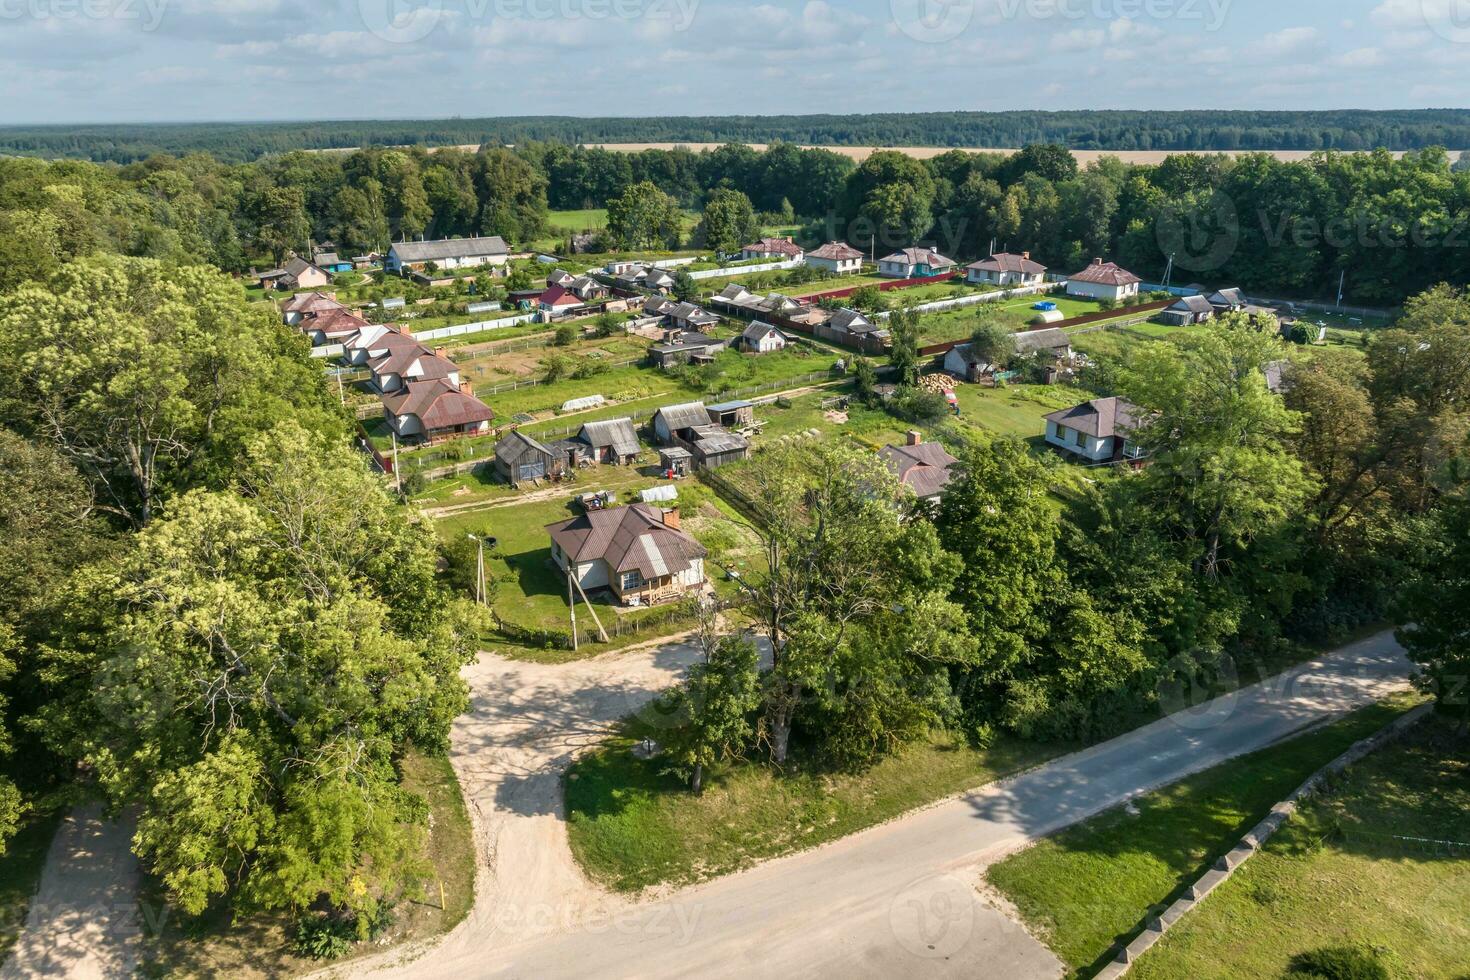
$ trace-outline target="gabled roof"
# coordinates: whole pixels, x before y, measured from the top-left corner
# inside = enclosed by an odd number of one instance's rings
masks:
[[[720,317],[705,310],[695,304],[688,302],[680,302],[664,312],[672,318],[693,323],[713,325],[720,323]]]
[[[300,329],[304,331],[318,331],[328,336],[344,336],[356,332],[369,325],[367,321],[359,317],[342,306],[305,314],[299,324]]]
[[[561,269],[556,269],[546,278],[549,286],[553,285],[568,286],[575,281],[575,277],[569,273]]]
[[[716,297],[729,302],[738,303],[755,298],[753,294],[746,287],[738,283],[730,283]]]
[[[574,563],[602,560],[616,573],[637,571],[646,579],[678,574],[690,568],[694,560],[705,557],[707,551],[698,541],[682,531],[665,525],[661,512],[640,503],[598,511],[591,511],[570,520],[547,526],[553,541]]]
[[[611,447],[619,456],[634,456],[640,453],[641,449],[633,422],[628,418],[620,418],[585,423],[577,436],[580,440],[597,449]]]
[[[742,252],[755,252],[795,256],[803,253],[803,249],[787,238],[764,238],[758,242],[743,246]]]
[[[1137,427],[1140,413],[1138,407],[1121,398],[1111,397],[1089,401],[1075,407],[1048,414],[1046,419],[1058,425],[1091,436],[1102,438],[1117,436]]]
[[[1041,275],[1047,271],[1047,267],[1030,259],[1028,255],[1019,255],[1011,253],[997,253],[985,259],[973,263],[966,268],[982,271],[1008,273],[1018,273],[1026,275]]]
[[[320,267],[339,264],[343,261],[335,251],[325,251],[316,254],[313,259],[313,262]]]
[[[550,287],[540,295],[540,303],[547,306],[577,306],[583,304],[581,299],[562,286],[558,285]]]
[[[856,259],[860,260],[864,257],[864,253],[852,247],[844,241],[826,243],[814,251],[807,253],[807,257],[837,261],[850,261]]]
[[[500,236],[416,242],[393,243],[391,250],[402,262],[423,262],[454,258],[467,258],[509,255],[508,245]]]
[[[954,261],[932,249],[917,247],[910,247],[884,257],[881,262],[898,263],[908,265],[924,264],[934,268],[947,268],[955,265]]]
[[[1241,307],[1247,305],[1241,289],[1237,287],[1231,287],[1216,291],[1208,297],[1208,302],[1215,306],[1224,306]]]
[[[860,312],[849,308],[842,308],[833,313],[828,322],[828,326],[837,330],[845,330],[852,333],[864,333],[873,332],[878,329],[869,318]]]
[[[307,271],[314,269],[323,275],[330,277],[330,274],[313,263],[299,256],[294,256],[284,265],[284,273],[291,278],[298,278]]]
[[[742,452],[750,446],[744,437],[706,419],[705,424],[692,427],[693,442],[698,452],[706,456],[719,455],[732,452]]]
[[[398,417],[417,416],[427,431],[490,421],[495,417],[493,411],[477,398],[464,392],[447,380],[410,381],[401,391],[381,398],[388,412]]]
[[[343,310],[348,309],[345,305],[322,293],[315,291],[297,294],[281,304],[281,308],[284,313],[319,313],[334,309]]]
[[[683,331],[678,334],[678,339],[670,342],[652,345],[649,350],[660,353],[670,353],[687,350],[702,350],[721,344],[725,342],[694,331]]]
[[[1054,351],[1070,349],[1070,339],[1063,329],[1053,327],[1017,333],[1014,337],[1017,353],[1025,353],[1044,350]]]
[[[920,499],[938,495],[952,478],[951,467],[959,461],[937,443],[922,443],[918,445],[889,445],[880,450],[879,457],[903,484],[911,488]]]
[[[370,324],[361,328],[343,341],[344,350],[371,350],[385,349],[387,345],[400,342],[417,343],[404,336],[396,329],[388,325],[376,325]]]
[[[784,340],[789,339],[779,328],[759,320],[753,320],[742,333],[742,338],[747,341],[756,342],[761,340],[773,332],[781,336]]]
[[[707,409],[703,402],[691,402],[661,408],[655,413],[654,420],[662,418],[667,428],[672,431],[709,425],[711,420]]]
[[[1169,307],[1169,311],[1189,312],[1196,315],[1200,314],[1213,313],[1214,307],[1209,299],[1201,295],[1192,295],[1182,297]]]
[[[1073,281],[1111,286],[1125,286],[1142,282],[1139,277],[1112,262],[1106,262],[1100,258],[1095,258],[1092,264],[1085,269],[1069,277]]]
[[[496,458],[505,461],[513,461],[526,455],[527,451],[549,457],[556,457],[556,453],[545,445],[532,437],[518,431],[513,431],[497,443],[494,450]]]

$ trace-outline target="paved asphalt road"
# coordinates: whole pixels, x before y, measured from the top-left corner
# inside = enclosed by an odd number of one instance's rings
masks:
[[[838,842],[644,904],[585,902],[562,906],[552,892],[540,904],[534,890],[517,890],[515,881],[487,882],[474,915],[441,945],[408,962],[372,964],[372,975],[422,978],[697,977],[1056,977],[1062,968],[1054,956],[998,911],[980,900],[975,888],[986,865],[1017,847],[1157,786],[1262,747],[1403,687],[1411,667],[1389,634],[1384,633],[1232,695],[1199,704],[1130,734]],[[558,841],[546,849],[550,865],[560,867],[565,848]]]

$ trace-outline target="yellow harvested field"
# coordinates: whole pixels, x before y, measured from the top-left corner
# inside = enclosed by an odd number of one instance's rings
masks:
[[[1214,150],[1184,151],[1177,150],[1141,151],[1073,150],[1073,155],[1082,166],[1103,157],[1112,156],[1134,164],[1159,164],[1168,156],[1188,152],[1234,156],[1249,152],[1268,152],[1278,159],[1289,162],[1304,160],[1311,156],[1312,151],[1302,150],[1242,151],[1218,151]],[[887,147],[826,146],[820,147],[846,155],[860,162],[878,150],[896,150],[919,159],[929,159],[950,151],[956,147]],[[695,151],[715,149],[722,143],[688,143],[664,142],[660,143],[591,143],[586,145],[621,152],[637,152],[648,149],[666,150],[681,146]],[[1018,151],[1013,148],[966,148],[967,152],[1012,154]],[[767,144],[752,143],[751,147],[757,150],[766,150]],[[1403,157],[1404,151],[1395,151],[1395,157]],[[1452,157],[1461,151],[1451,150]]]

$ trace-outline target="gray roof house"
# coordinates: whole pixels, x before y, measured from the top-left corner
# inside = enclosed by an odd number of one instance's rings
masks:
[[[681,530],[678,510],[661,511],[641,502],[633,505],[588,512],[570,520],[548,526],[553,561],[584,590],[607,589],[623,604],[651,605],[702,590],[705,584],[704,561],[708,551],[694,538]]]
[[[635,427],[629,417],[589,422],[582,426],[577,439],[591,447],[595,462],[619,465],[630,463],[638,457],[642,450]]]
[[[404,269],[422,266],[432,261],[442,268],[474,267],[489,264],[503,265],[509,259],[509,248],[501,236],[484,237],[430,241],[393,243],[384,262],[388,272],[400,272]]]
[[[730,431],[715,421],[721,414],[714,413],[701,402],[692,402],[661,408],[654,415],[652,425],[655,436],[662,445],[682,447],[691,452],[698,467],[708,469],[747,458],[750,452],[749,443],[744,437]],[[743,403],[717,407],[731,410],[732,414],[738,414]]]
[[[859,311],[848,308],[843,308],[834,312],[827,322],[829,328],[840,333],[847,333],[857,335],[873,334],[882,332],[881,328],[876,325],[865,315]]]
[[[650,364],[665,368],[689,362],[700,363],[708,362],[726,349],[726,341],[693,331],[676,329],[667,330],[664,342],[650,346],[648,353]]]
[[[494,450],[494,464],[496,472],[513,486],[526,482],[560,478],[565,473],[566,457],[535,439],[518,431],[514,431],[498,442]]]
[[[1137,429],[1143,416],[1138,407],[1121,398],[1112,397],[1093,400],[1047,415],[1046,443],[1092,462],[1115,462],[1125,458],[1137,460],[1142,455],[1129,441],[1129,433]]]
[[[1183,296],[1170,306],[1159,312],[1156,318],[1159,322],[1169,325],[1183,326],[1201,323],[1212,318],[1215,313],[1215,307],[1207,297],[1200,295]]]

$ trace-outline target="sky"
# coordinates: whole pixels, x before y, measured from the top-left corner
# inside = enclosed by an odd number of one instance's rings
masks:
[[[1470,0],[766,0],[749,4],[728,0],[0,0],[0,123],[407,118],[524,115],[634,116],[1021,109],[1285,109],[1466,107],[1470,102]]]

